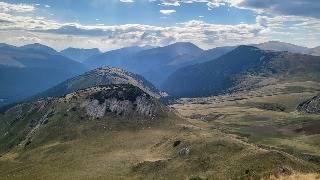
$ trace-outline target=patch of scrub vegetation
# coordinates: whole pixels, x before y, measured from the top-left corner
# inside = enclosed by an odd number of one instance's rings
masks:
[[[149,98],[151,96],[145,93],[140,89],[139,88],[129,84],[123,84],[125,85],[118,86],[116,85],[109,89],[110,90],[103,91],[99,91],[95,93],[93,93],[90,97],[99,101],[100,104],[104,103],[106,99],[114,98],[121,101],[128,100],[131,102],[134,102],[138,96],[145,96]]]
[[[300,86],[286,86],[283,90],[282,88],[282,92],[288,94],[293,93],[297,93],[312,92],[319,90],[317,89],[312,87]]]
[[[286,107],[284,105],[276,103],[265,103],[260,102],[256,103],[249,103],[247,104],[248,106],[257,108],[265,110],[274,111],[278,111],[282,112],[286,110]]]

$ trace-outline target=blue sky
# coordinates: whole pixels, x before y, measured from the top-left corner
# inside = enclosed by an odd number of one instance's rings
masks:
[[[54,18],[62,22],[77,22],[87,24],[103,23],[111,25],[128,24],[132,23],[135,24],[164,25],[171,25],[197,19],[212,23],[231,24],[237,24],[240,22],[254,23],[255,19],[255,14],[253,11],[225,6],[218,7],[213,10],[209,10],[206,2],[198,3],[188,3],[178,6],[162,6],[158,4],[162,2],[157,1],[151,2],[147,0],[137,0],[132,3],[125,3],[118,0],[73,0],[58,0],[54,1],[50,0],[11,0],[4,2],[31,4],[38,5],[39,7],[44,9],[41,15],[46,16],[49,14],[54,14]],[[169,16],[160,13],[160,10],[173,10],[177,11]],[[45,8],[46,4],[50,6],[50,8]]]
[[[46,44],[58,49],[62,49],[69,46],[78,47],[97,47],[103,50],[109,50],[131,45],[165,45],[179,41],[190,41],[205,49],[219,46],[254,43],[275,40],[283,41],[310,47],[320,45],[320,24],[319,18],[320,0],[284,0],[280,1],[274,0],[154,0],[10,0],[0,1],[0,36],[3,41],[11,44],[20,45],[35,42]]]

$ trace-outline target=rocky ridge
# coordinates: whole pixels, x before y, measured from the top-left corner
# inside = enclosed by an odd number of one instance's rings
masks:
[[[32,99],[37,99],[49,97],[58,97],[84,89],[99,86],[103,86],[113,84],[130,84],[139,88],[148,94],[155,98],[160,98],[161,94],[153,85],[142,77],[136,74],[117,68],[103,67],[104,68],[99,68],[88,72],[65,81],[52,88],[37,95]]]
[[[157,111],[160,104],[157,103],[155,99],[137,87],[130,85],[113,85],[109,86],[105,86],[90,88],[79,92],[86,95],[85,100],[79,105],[84,108],[89,116],[97,118],[101,118],[105,116],[107,112],[115,113],[118,115],[124,115],[126,116],[135,114],[144,116],[149,117],[153,117],[157,115]],[[75,93],[74,96],[79,96],[79,93]]]

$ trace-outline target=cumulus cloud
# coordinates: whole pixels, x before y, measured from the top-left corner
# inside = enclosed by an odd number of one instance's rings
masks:
[[[87,25],[76,23],[63,23],[51,20],[41,17],[31,17],[27,15],[13,14],[9,14],[14,10],[0,11],[0,38],[2,41],[18,45],[37,42],[52,46],[58,49],[62,49],[70,46],[82,48],[98,47],[103,50],[107,50],[119,48],[132,45],[156,45],[160,46],[181,41],[187,41],[192,42],[204,48],[209,48],[228,45],[256,43],[268,40],[281,40],[308,46],[317,45],[320,40],[320,21],[318,18],[293,15],[277,15],[271,16],[270,14],[262,13],[256,17],[256,22],[248,24],[242,23],[230,25],[209,23],[202,21],[193,20],[169,26],[160,26],[141,24],[105,25]],[[230,5],[235,6],[241,5],[242,0],[234,1],[229,1]],[[181,1],[167,0],[162,2],[174,4],[175,2],[181,3]],[[196,2],[208,3],[209,1],[201,0]],[[221,1],[210,1],[210,2],[223,2]],[[189,3],[196,1],[188,0]],[[224,4],[217,4],[212,7]]]
[[[48,43],[49,42],[56,43],[53,47],[61,48],[71,44],[69,43],[79,41],[78,43],[74,43],[73,46],[81,45],[85,48],[88,44],[83,41],[89,41],[93,44],[102,49],[116,47],[117,48],[130,45],[166,45],[174,42],[185,41],[189,41],[197,44],[205,48],[230,44],[237,42],[241,43],[250,41],[253,37],[256,41],[259,37],[259,32],[263,30],[263,27],[256,23],[252,24],[224,25],[207,23],[202,21],[198,21],[194,20],[172,26],[155,26],[140,24],[128,24],[111,26],[103,25],[84,25],[76,23],[60,23],[41,18],[34,18],[26,16],[15,16],[3,13],[0,16],[0,32],[6,32],[6,34],[11,34],[15,31],[14,37],[2,34],[1,38],[7,40],[14,41],[14,44],[21,43],[21,38],[26,42],[30,42],[30,39]],[[60,41],[54,41],[55,37]],[[18,32],[22,33],[19,36]]]

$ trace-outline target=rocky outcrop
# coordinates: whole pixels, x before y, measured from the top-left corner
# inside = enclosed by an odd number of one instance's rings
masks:
[[[169,108],[164,105],[156,98],[150,95],[138,87],[128,84],[112,84],[114,85],[97,86],[77,91],[58,98],[47,98],[42,100],[20,104],[16,105],[0,115],[0,142],[4,142],[0,147],[0,154],[16,146],[20,148],[31,149],[42,143],[50,141],[53,137],[57,141],[67,141],[78,137],[87,130],[107,130],[109,131],[126,129],[139,129],[150,128],[164,123],[168,120],[168,116],[172,115]],[[79,132],[78,126],[86,130]]]
[[[88,100],[84,101],[81,105],[81,107],[85,108],[86,111],[89,116],[97,118],[100,118],[104,116],[106,111],[106,103],[100,104],[99,101],[94,99],[95,100]]]
[[[105,116],[109,112],[114,113],[118,115],[124,115],[126,116],[136,114],[144,116],[152,117],[157,114],[157,110],[159,105],[155,99],[137,87],[130,85],[113,85],[112,87],[100,89],[95,89],[95,92],[91,93],[80,106],[85,109],[88,115],[95,118],[100,118]]]
[[[299,105],[297,108],[298,111],[300,112],[314,114],[320,114],[320,96],[316,96],[300,104]]]

